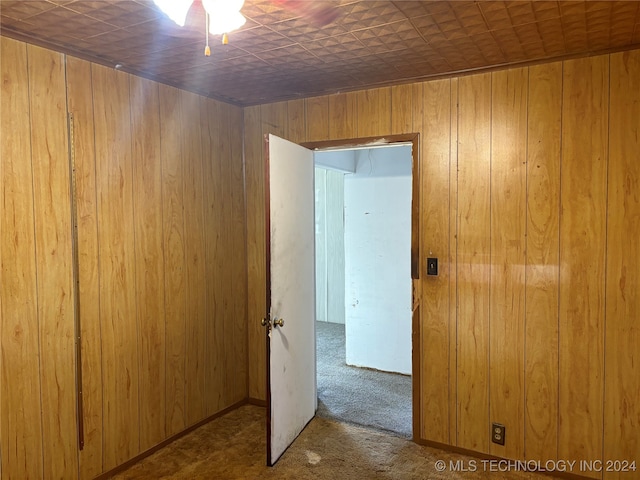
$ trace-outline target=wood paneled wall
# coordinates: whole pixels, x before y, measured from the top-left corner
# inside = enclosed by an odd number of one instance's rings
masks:
[[[0,329],[1,353],[0,415],[1,478],[91,478],[111,469],[190,426],[247,398],[247,337],[245,220],[241,109],[11,39],[0,37],[2,83],[0,187],[0,256],[1,262]],[[73,115],[78,237],[78,271],[82,349],[84,449],[78,450],[76,416],[71,185],[67,113]]]
[[[417,289],[420,305],[420,439],[507,458],[541,460],[640,460],[640,298],[638,294],[640,268],[640,50],[428,82],[248,107],[244,113],[247,178],[249,307],[249,396],[265,399],[264,334],[259,324],[264,308],[264,231],[262,134],[269,132],[299,142],[419,132],[421,148],[421,253],[442,259],[438,278],[422,276]],[[506,446],[491,443],[490,422],[506,425]],[[584,476],[618,478],[614,472],[573,471]],[[640,478],[639,470],[619,477]]]
[[[504,457],[533,459],[640,460],[640,296],[640,81],[640,50],[408,85],[255,106],[241,109],[0,36],[1,57],[0,262],[0,437],[2,478],[90,478],[112,468],[199,421],[247,397],[265,399],[264,288],[264,196],[263,133],[273,133],[298,142],[420,132],[421,252],[441,258],[440,276],[417,280],[416,298],[420,303],[420,439]],[[77,206],[85,448],[77,451],[71,210],[67,113],[73,113]],[[489,426],[493,421],[507,425],[506,446],[491,444]],[[629,475],[612,472],[573,472],[596,478],[640,478],[638,471]]]
[[[77,473],[78,460],[76,452],[73,304],[72,300],[71,237],[64,60],[63,56],[1,38],[2,104],[2,175],[1,192],[1,289],[2,295],[1,334],[2,360],[0,433],[1,438],[3,478],[41,478],[46,471],[46,478],[64,478]]]

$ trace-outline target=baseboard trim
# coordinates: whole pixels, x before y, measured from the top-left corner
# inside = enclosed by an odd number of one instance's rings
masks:
[[[266,400],[264,400],[253,398],[248,398],[247,401],[248,404],[254,405],[262,407],[266,407],[267,405]]]
[[[248,398],[240,401],[192,425],[180,432],[169,437],[158,444],[139,454],[114,468],[95,477],[95,480],[106,480],[118,473],[122,472],[141,460],[149,456],[173,442],[202,426],[244,405],[252,403]]]
[[[464,455],[483,460],[496,460],[515,461],[515,460],[483,453],[463,448],[442,443],[423,439],[414,439],[412,440],[417,444],[453,453]],[[562,478],[570,480],[593,480],[593,478],[568,472],[554,471],[535,471],[535,473],[556,478]]]

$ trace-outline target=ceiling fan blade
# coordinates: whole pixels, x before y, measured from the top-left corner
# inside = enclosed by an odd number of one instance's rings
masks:
[[[274,4],[287,9],[299,16],[303,17],[309,21],[309,23],[317,27],[322,27],[331,23],[337,19],[338,15],[338,11],[334,5],[328,5],[323,2],[294,0],[271,0]]]
[[[163,29],[164,33],[172,37],[185,38],[203,37],[205,30],[205,11],[200,0],[195,0],[192,4],[187,14],[184,27],[180,27],[173,22],[167,19],[163,20]]]

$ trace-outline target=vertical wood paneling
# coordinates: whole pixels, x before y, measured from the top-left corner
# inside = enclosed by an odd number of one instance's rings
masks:
[[[164,115],[160,114],[159,84],[2,37],[2,136],[12,141],[2,142],[0,230],[1,277],[0,326],[1,357],[0,422],[3,478],[92,478],[123,463],[162,440],[191,423],[247,397],[247,357],[246,268],[245,231],[242,149],[242,110],[163,86]],[[73,114],[78,225],[79,289],[83,349],[84,450],[77,450],[70,186],[67,109]],[[209,349],[209,333],[230,318],[231,337],[217,336]],[[218,295],[222,308],[218,319],[211,314],[209,299]],[[213,235],[220,266],[211,263],[209,232]],[[217,232],[228,232],[225,245],[214,239]],[[220,290],[212,292],[210,278],[220,278]],[[171,386],[165,380],[165,369],[171,371]],[[171,353],[165,349],[165,341],[173,341]],[[211,389],[204,384],[213,370]],[[220,157],[224,157],[227,165],[221,170]],[[197,114],[188,115],[189,104]]]
[[[206,411],[204,402],[205,382],[205,330],[207,281],[205,266],[204,197],[203,170],[203,156],[200,124],[193,121],[199,119],[199,104],[202,98],[190,93],[182,93],[181,119],[183,142],[183,178],[184,204],[186,297],[187,304],[186,313],[185,404],[185,420],[187,425],[193,424],[205,417]]]
[[[131,150],[129,75],[93,64],[94,109],[97,189],[98,193],[100,294],[100,309],[103,362],[102,366],[104,431],[103,468],[108,470],[139,453],[138,365],[134,256],[135,251],[132,189],[133,178]]]
[[[363,137],[388,135],[391,130],[391,87],[385,87],[371,90],[360,91],[356,93],[357,103],[357,133],[358,137]]]
[[[2,358],[2,343],[3,335],[2,337],[3,314],[2,299],[0,296],[0,415],[2,412],[2,384],[3,386],[2,369],[3,365]],[[0,200],[4,198],[4,185],[2,180],[3,170],[2,156],[4,155],[4,151],[0,149]],[[2,265],[2,249],[3,219],[0,217],[0,266]],[[0,419],[0,451],[3,447],[2,436],[2,422]],[[2,269],[0,268],[0,288],[2,288]],[[0,458],[0,478],[2,478],[2,461]],[[0,78],[2,78],[2,70],[0,70]],[[2,116],[0,112],[0,123],[2,120]],[[0,108],[2,108],[4,104],[0,103]],[[2,51],[2,46],[0,46],[0,54]]]
[[[489,452],[489,412],[488,395],[489,343],[490,234],[491,106],[491,74],[459,78],[458,163],[458,255],[457,274],[458,296],[458,332],[466,332],[458,337],[458,368],[457,372],[458,398],[458,446],[485,453]]]
[[[2,476],[8,478],[40,478],[44,475],[40,394],[39,339],[37,309],[33,182],[31,162],[29,89],[26,44],[0,36],[0,52],[3,59],[0,63],[1,83],[0,109],[3,141],[0,144],[1,192],[0,226],[1,284],[2,298],[0,323],[1,345],[1,398],[0,434],[2,454]],[[3,140],[11,138],[11,142]]]
[[[288,102],[279,102],[260,106],[262,128],[261,129],[263,135],[270,133],[284,138],[287,131],[288,118],[287,120]]]
[[[183,184],[184,180],[183,142],[181,125],[182,115],[182,96],[179,90],[161,85],[159,91],[160,107],[163,216],[164,236],[163,243],[164,247],[166,342],[166,435],[174,434],[185,428],[185,389],[186,321],[187,309],[186,300],[185,232]]]
[[[247,395],[247,321],[246,310],[247,298],[246,287],[247,283],[246,270],[246,260],[247,259],[245,229],[246,222],[245,207],[244,174],[242,137],[233,134],[234,129],[229,129],[229,140],[231,147],[230,165],[231,169],[232,227],[231,233],[232,243],[230,247],[232,254],[231,272],[232,288],[232,312],[234,335],[234,349],[231,361],[234,369],[234,395],[232,399],[233,403],[246,399]],[[242,113],[239,108],[227,105],[229,125],[238,125],[242,123]]]
[[[319,97],[313,97],[305,100],[306,111],[307,141],[319,141],[329,139],[329,125],[330,121],[329,116],[329,102],[327,96],[323,96]]]
[[[413,410],[412,428],[414,432],[420,432],[425,412],[420,407],[421,386],[422,376],[419,365],[420,353],[416,348],[412,354],[412,404],[419,407]],[[421,279],[412,279],[412,346],[417,341],[421,341],[421,334],[420,330],[421,316],[420,306],[422,301],[422,284]],[[423,91],[424,83],[412,84],[412,96],[414,100],[412,104],[412,124],[414,132],[422,132],[424,123],[424,104]],[[413,230],[416,223],[420,226],[421,218],[413,219],[413,212],[416,207],[413,198],[416,178],[412,178],[412,240],[414,242]],[[425,153],[426,143],[422,141],[421,134],[419,134],[418,143],[418,157],[420,164],[426,158]],[[412,175],[417,169],[418,184],[421,189],[421,175],[420,168],[414,168],[413,163],[414,154],[412,146]],[[422,205],[417,205],[418,210],[421,211]],[[418,238],[418,245],[422,240]],[[420,272],[420,264],[417,271]],[[416,262],[420,263],[419,257]]]
[[[328,99],[329,103],[329,135],[331,139],[354,138],[357,136],[357,98],[356,93],[351,92],[333,95],[330,95]]]
[[[81,478],[93,478],[102,472],[103,430],[102,389],[102,361],[100,311],[100,296],[98,266],[98,232],[95,152],[91,63],[68,56],[66,62],[68,108],[74,118],[74,144],[76,191],[76,203],[78,227],[78,250],[79,266],[78,271],[82,359],[84,448],[79,455],[80,467],[79,472]]]
[[[140,367],[139,386],[140,418],[140,450],[146,450],[166,438],[165,421],[165,313],[164,268],[162,202],[162,174],[160,149],[161,141],[158,84],[132,76],[130,80],[131,124],[133,157],[134,203],[137,314],[138,320],[138,359]]]
[[[526,296],[525,361],[525,454],[528,459],[557,459],[558,382],[558,293],[559,266],[558,261],[559,235],[560,161],[562,97],[562,63],[552,63],[529,67],[528,132],[527,188]]]
[[[301,143],[306,141],[306,126],[305,99],[300,99],[296,100],[291,100],[287,102],[288,129],[286,138],[295,143]]]
[[[391,134],[413,133],[412,118],[412,106],[414,101],[412,96],[413,90],[413,85],[410,84],[406,85],[395,86],[391,87]]]
[[[638,349],[637,316],[638,226],[638,52],[612,55],[611,111],[609,116],[608,55],[566,62],[563,76],[561,63],[530,67],[528,116],[527,219],[525,364],[517,369],[518,348],[506,319],[518,306],[504,301],[522,286],[513,252],[520,252],[509,225],[519,202],[509,202],[520,186],[510,151],[522,136],[521,117],[500,83],[518,75],[518,69],[494,74],[493,137],[490,132],[491,85],[486,74],[451,80],[450,121],[437,122],[438,110],[423,107],[438,81],[316,98],[330,138],[384,135],[410,128],[421,133],[423,170],[421,184],[426,196],[450,182],[447,194],[423,205],[422,216],[449,203],[450,243],[445,253],[457,267],[449,276],[448,317],[458,324],[449,324],[448,379],[426,374],[421,383],[428,393],[437,378],[449,392],[449,444],[489,452],[488,421],[514,408],[513,380],[524,374],[526,411],[515,416],[523,423],[526,458],[562,458],[637,458],[639,413],[634,403],[640,392],[635,353]],[[304,99],[244,109],[247,200],[247,255],[242,254],[242,172],[239,131],[242,118],[233,108],[205,99],[198,108],[204,135],[199,136],[197,115],[183,115],[181,98],[196,99],[163,86],[164,115],[153,116],[155,84],[69,57],[66,82],[69,108],[74,114],[83,346],[85,448],[80,455],[80,474],[88,479],[125,461],[162,438],[244,396],[244,372],[249,372],[249,396],[264,399],[264,330],[258,325],[264,308],[264,232],[262,134],[268,131],[303,142],[310,118]],[[2,107],[2,141],[0,213],[2,380],[0,384],[2,475],[8,478],[74,477],[76,468],[74,396],[69,306],[70,302],[69,206],[62,56],[1,37]],[[439,145],[425,140],[448,128],[451,139],[450,158],[460,162],[450,161],[447,180],[438,168]],[[423,400],[422,432],[435,417]],[[508,423],[507,443],[523,436]],[[190,290],[192,269],[204,291]],[[246,312],[242,310],[243,283],[250,291]],[[492,398],[488,404],[488,369],[491,368]],[[162,368],[170,372],[171,383],[162,384]],[[428,214],[423,223],[439,222],[436,212]],[[206,207],[200,226],[190,221]],[[163,364],[162,341],[171,342]],[[423,308],[422,323],[436,318]],[[222,323],[232,317],[228,338]],[[489,310],[491,315],[491,356],[489,360]],[[423,342],[423,352],[441,343]],[[424,305],[436,300],[422,293]],[[495,268],[489,276],[489,253]],[[562,175],[559,152],[562,139]]]
[[[76,442],[74,317],[71,236],[70,179],[68,150],[65,73],[62,55],[39,47],[28,46],[30,111],[38,113],[31,116],[31,138],[34,191],[34,209],[36,244],[36,272],[38,295],[37,303],[40,344],[41,407],[48,414],[42,416],[45,478],[69,478],[75,476],[78,468]]]
[[[457,445],[457,340],[458,336],[457,327],[457,225],[458,199],[458,79],[454,78],[451,82],[450,144],[451,148],[450,156],[449,197],[449,261],[450,265],[449,276],[450,285],[449,292],[449,376],[448,382],[449,404],[449,445]]]
[[[218,207],[221,211],[221,229],[219,237],[222,255],[221,262],[223,277],[221,285],[222,296],[224,331],[223,348],[225,360],[225,365],[223,391],[223,397],[224,406],[232,403],[234,394],[233,387],[235,378],[234,365],[234,358],[235,344],[237,340],[232,307],[234,294],[232,280],[233,258],[231,254],[234,245],[232,235],[233,218],[232,201],[231,147],[229,142],[230,128],[228,121],[228,111],[226,106],[222,105],[219,112],[223,121],[218,127],[220,131],[220,140],[219,148],[221,161],[220,166],[220,174]]]
[[[614,304],[607,308],[607,356],[620,355],[607,369],[607,389],[603,391],[604,225],[607,137],[606,56],[569,62],[565,76],[562,62],[530,67],[529,82],[522,79],[523,69],[495,73],[493,108],[496,116],[491,118],[492,90],[491,75],[483,74],[451,79],[450,110],[450,162],[447,195],[436,198],[439,205],[448,201],[449,245],[446,253],[453,269],[448,280],[448,365],[450,373],[441,388],[448,389],[449,424],[446,443],[481,452],[530,459],[579,458],[597,459],[602,456],[602,424],[610,439],[605,453],[610,456],[636,448],[636,437],[630,433],[638,422],[629,399],[638,391],[633,379],[625,378],[624,387],[616,377],[629,370],[636,336],[627,324],[608,318],[636,305],[620,295],[633,283],[631,256],[617,252],[609,258],[618,243],[637,237],[632,220],[610,219],[611,236],[607,250],[607,294],[616,287]],[[386,122],[395,133],[409,120],[403,106],[396,111],[400,87],[390,87],[387,105],[380,98],[381,89],[329,96],[329,139],[385,134],[379,124]],[[291,129],[291,118],[280,118],[275,106],[263,106],[262,118],[254,111],[260,107],[245,108],[245,144],[247,156],[248,244],[255,249],[255,221],[263,215],[262,192],[251,193],[253,181],[262,190],[262,132],[284,125]],[[615,128],[620,131],[618,156],[633,162],[634,143],[626,147],[635,130],[634,96],[627,91],[638,78],[637,68],[620,54],[618,98],[613,104],[620,113]],[[421,133],[421,162],[434,162],[426,141],[431,131],[423,121],[432,113],[425,111],[423,89],[433,89],[432,82],[411,84],[411,130]],[[507,445],[503,450],[489,444],[490,420],[508,423]],[[621,176],[633,185],[628,166],[617,165],[618,174],[611,173],[610,186],[623,192]],[[433,420],[433,403],[422,399],[421,432],[435,432],[425,425]],[[264,365],[251,365],[250,392],[262,387]],[[422,175],[422,191],[442,189],[443,177]],[[262,362],[263,335],[250,337],[250,355]],[[616,192],[609,200],[626,212],[635,196]],[[260,276],[250,261],[263,261],[263,251],[248,255],[250,285]],[[437,376],[421,375],[422,392],[434,390]],[[249,289],[249,303],[262,304],[262,288]],[[421,290],[414,295],[424,304],[434,299]],[[603,395],[612,406],[612,414],[603,415]],[[423,202],[422,223],[434,221]],[[421,352],[426,356],[435,343],[424,341]],[[514,160],[521,157],[527,149],[526,167]],[[424,307],[421,322],[433,320]],[[527,236],[525,251],[522,241],[523,227]],[[430,363],[422,358],[421,369]],[[260,249],[264,239],[260,228]],[[492,385],[489,403],[489,377]]]
[[[260,106],[260,125],[261,138],[251,147],[253,152],[254,166],[257,170],[251,182],[259,188],[255,190],[254,205],[259,208],[253,212],[251,223],[256,227],[257,235],[254,250],[258,255],[252,258],[254,271],[260,276],[254,283],[257,295],[255,306],[256,317],[251,316],[251,322],[257,322],[256,329],[260,331],[258,334],[260,346],[256,346],[259,361],[257,377],[259,384],[256,390],[260,392],[259,400],[266,400],[266,347],[264,339],[265,329],[258,323],[266,316],[264,300],[267,288],[266,269],[266,254],[265,249],[266,245],[265,200],[265,167],[263,155],[265,135],[270,133],[283,137],[287,129],[287,102],[281,102]],[[309,118],[307,114],[307,124]]]
[[[244,111],[244,145],[246,164],[247,220],[247,234],[248,290],[249,300],[248,304],[249,366],[249,397],[255,399],[266,400],[266,348],[264,336],[264,329],[260,324],[260,319],[264,317],[265,267],[264,178],[264,167],[262,157],[262,140],[261,107],[248,107]]]
[[[638,327],[640,316],[640,243],[640,118],[640,90],[637,83],[640,78],[640,50],[611,55],[610,148],[609,153],[608,192],[606,307],[606,351],[604,426],[604,460],[636,460],[636,467],[640,459],[640,404],[640,331]],[[633,473],[605,472],[604,478],[632,478]]]
[[[422,243],[420,249],[423,257],[420,261],[422,290],[421,301],[421,376],[421,410],[425,413],[421,427],[421,436],[425,439],[442,443],[449,442],[449,393],[446,387],[449,375],[449,282],[451,265],[447,261],[449,249],[449,201],[451,88],[450,79],[423,84],[424,109],[422,142],[425,161],[421,162],[421,178],[431,180],[423,185],[421,196],[421,227]],[[426,257],[439,257],[439,276],[426,276]]]
[[[603,372],[605,243],[606,237],[607,123],[608,87],[608,56],[566,61],[564,65],[560,240],[559,345],[559,458],[585,460],[600,459],[603,449]],[[600,476],[599,472],[584,472],[588,476]]]
[[[518,459],[524,456],[524,432],[522,419],[524,414],[524,312],[526,201],[527,141],[527,95],[528,69],[508,69],[492,73],[491,195],[491,270],[490,305],[490,421],[504,424],[509,434],[505,447],[491,442],[491,453],[498,456]]]
[[[220,240],[220,234],[222,230],[221,213],[219,203],[220,193],[218,188],[213,188],[221,182],[220,171],[221,156],[218,147],[221,139],[218,127],[221,121],[220,103],[212,100],[206,100],[201,107],[201,120],[204,129],[201,137],[203,141],[203,150],[206,160],[203,165],[203,174],[205,183],[206,211],[205,215],[206,233],[205,239],[206,257],[207,291],[207,313],[206,336],[205,396],[208,415],[214,414],[224,408],[223,398],[225,362],[223,342],[225,341],[225,324],[222,294],[222,259],[224,254]]]
[[[422,407],[421,399],[423,375],[420,370],[421,362],[421,348],[414,348],[412,354],[412,431],[417,439],[422,436],[422,426],[425,416],[429,414]],[[421,299],[422,288],[420,279],[412,279],[412,346],[421,341],[421,333],[420,324],[422,320],[421,309],[422,297]],[[424,123],[424,106],[423,91],[424,83],[412,84],[412,102],[411,111],[413,132],[422,132]],[[415,168],[412,163],[412,175],[416,175],[416,170],[419,178],[412,178],[412,188],[414,194],[416,183],[421,189],[421,175],[420,168]],[[418,158],[420,163],[425,160],[425,145],[419,133],[418,144]],[[416,203],[412,197],[412,244],[415,239],[413,233],[414,225],[422,221],[419,217],[416,222],[413,217],[416,207]],[[420,258],[418,258],[418,272],[420,277]],[[412,162],[416,155],[412,149]],[[417,209],[421,212],[422,205],[418,204]],[[422,242],[419,237],[418,243]]]

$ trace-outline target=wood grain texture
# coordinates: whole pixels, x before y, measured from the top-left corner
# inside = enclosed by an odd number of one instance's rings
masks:
[[[213,391],[241,401],[247,393],[246,269],[242,148],[242,110],[175,90],[172,107],[192,104],[197,114],[183,116],[184,108],[164,108],[170,114],[160,117],[159,84],[2,37],[2,136],[12,141],[2,142],[0,208],[1,299],[0,304],[1,380],[0,385],[2,478],[93,478],[168,438],[167,426],[200,420],[209,408],[219,411],[229,405],[217,398],[209,405],[208,371],[222,371],[228,363],[230,382],[211,382]],[[79,288],[82,333],[85,446],[80,453],[77,448],[73,332],[70,177],[66,109],[73,113],[77,187]],[[214,349],[204,351],[209,332],[218,330],[209,323],[209,277],[227,284],[228,317],[235,330],[225,356],[224,337],[214,338]],[[208,232],[223,228],[221,212],[227,206],[229,241],[217,254],[226,269],[208,267]],[[179,262],[176,269],[166,268],[165,245],[176,251],[183,247],[192,263]],[[228,200],[209,211],[209,199],[226,181]],[[164,341],[171,340],[180,352],[165,359]],[[228,166],[222,179],[218,153],[226,148]],[[176,321],[165,323],[164,309],[174,311],[183,308]],[[166,366],[175,368],[171,388],[164,380]],[[165,296],[165,283],[175,291],[173,297]],[[171,412],[164,397],[169,394],[173,399]],[[225,136],[219,135],[219,124],[226,124]],[[202,162],[206,144],[210,161]],[[191,344],[187,346],[187,311]],[[168,209],[162,190],[169,191]],[[30,111],[39,111],[37,118],[31,118]],[[170,219],[168,231],[163,213]]]
[[[247,344],[248,340],[247,323],[247,263],[246,238],[245,234],[246,218],[244,178],[244,170],[242,137],[234,134],[235,128],[231,128],[230,132],[229,141],[231,147],[230,156],[232,200],[232,226],[231,233],[232,243],[231,247],[232,269],[230,273],[233,293],[232,302],[232,311],[234,334],[234,349],[231,361],[234,369],[234,394],[232,398],[233,404],[246,399],[248,394],[248,385]],[[228,124],[234,126],[242,124],[242,113],[240,108],[227,104],[228,118]]]
[[[640,460],[640,406],[638,402],[640,395],[640,331],[637,324],[640,314],[640,299],[637,294],[640,288],[640,195],[640,92],[637,85],[640,74],[640,51],[627,52],[611,55],[611,80],[609,167],[608,172],[606,314],[604,434],[604,460]],[[605,472],[604,478],[637,478],[640,474],[636,469],[635,473]]]
[[[307,141],[306,130],[306,103],[305,99],[300,99],[296,100],[291,100],[287,102],[287,110],[288,126],[286,138],[295,143],[301,143]]]
[[[97,187],[98,201],[98,230],[100,282],[100,303],[103,397],[103,469],[108,470],[139,453],[138,362],[134,259],[135,245],[134,240],[132,143],[130,126],[129,75],[92,64]]]
[[[489,299],[490,265],[490,179],[491,159],[490,155],[491,123],[491,74],[459,78],[458,161],[458,261],[457,265],[458,307],[458,332],[465,332],[458,339],[457,395],[458,399],[457,425],[458,446],[485,453],[489,453],[489,387]]]
[[[205,323],[207,307],[207,281],[205,263],[205,240],[203,158],[201,131],[199,119],[199,105],[203,98],[185,91],[182,95],[182,106],[181,110],[183,131],[183,173],[185,248],[186,300],[186,319],[185,398],[185,420],[187,426],[192,425],[206,417],[206,409],[204,401],[205,383],[205,340],[206,336]]]
[[[165,418],[167,435],[173,435],[186,427],[185,408],[185,392],[186,322],[187,308],[186,288],[184,194],[184,151],[182,121],[182,94],[178,89],[161,85],[159,89],[160,106],[163,218],[163,233],[165,282],[166,354],[166,407]]]
[[[391,131],[391,91],[390,87],[384,87],[382,88],[374,89],[356,92],[357,104],[357,137],[363,137],[388,135]]]
[[[497,214],[499,223],[492,228],[498,239],[491,236],[490,196],[497,192],[495,208],[506,203],[508,191],[490,183],[491,143],[491,84],[486,74],[451,79],[450,153],[450,183],[449,196],[450,245],[447,254],[455,268],[449,280],[449,444],[489,453],[489,368],[498,369],[511,380],[520,376],[525,385],[524,411],[517,417],[519,442],[524,438],[526,459],[559,458],[582,451],[576,458],[600,458],[604,424],[609,439],[619,435],[634,449],[635,436],[625,436],[635,424],[634,410],[623,400],[636,393],[634,379],[622,384],[614,378],[629,364],[616,359],[607,367],[606,390],[602,390],[604,353],[604,329],[604,236],[591,233],[605,225],[603,187],[606,177],[599,168],[606,159],[606,121],[608,114],[607,86],[593,87],[601,81],[605,83],[607,56],[569,62],[565,76],[561,62],[531,67],[529,85],[521,95],[528,95],[526,132],[528,149],[526,215],[516,221],[526,221],[527,238],[526,261],[502,260],[502,265],[517,282],[490,283],[490,245],[508,254],[523,247],[505,243],[512,230],[501,230],[502,217],[515,218],[509,204]],[[245,109],[245,143],[247,163],[248,245],[256,254],[248,253],[250,285],[260,282],[260,273],[250,264],[262,261],[262,215],[262,137],[266,124],[291,128],[291,118],[282,118],[268,105],[264,118],[259,118],[261,106]],[[495,308],[512,308],[500,300],[522,287],[516,265],[525,269],[525,291],[524,360],[514,374],[513,365],[489,364],[489,290]],[[629,361],[636,333],[625,324],[608,325],[609,308],[633,308],[627,297],[621,305],[619,280],[623,265],[627,266],[625,282],[633,282],[629,269],[635,266],[628,258],[618,259],[615,255],[606,262],[621,262],[607,274],[607,289],[619,288],[613,305],[607,307],[607,364],[612,351]],[[373,91],[329,96],[329,139],[360,137],[358,118],[372,119],[359,108],[357,100],[378,95]],[[634,121],[625,116],[634,109],[633,95],[625,93],[630,86],[620,82],[618,104],[627,96],[631,99],[611,125],[626,124],[617,141],[621,149],[617,155],[635,161],[624,148],[634,149]],[[517,129],[516,140],[522,140],[521,111],[501,98],[502,117],[518,119],[513,125],[494,120],[493,124],[508,143],[496,140],[497,158],[510,155],[500,151],[513,147],[510,129]],[[412,130],[420,133],[422,158],[426,158],[423,90],[430,82],[412,84]],[[629,82],[636,82],[639,75],[628,60],[621,60],[616,75]],[[262,359],[263,335],[250,335],[249,357]],[[249,304],[262,305],[262,287],[249,287]],[[626,418],[621,413],[603,413],[602,396],[612,405],[625,406]],[[506,399],[504,393],[494,389],[495,409],[512,411],[513,405],[497,406]],[[396,128],[393,107],[395,92],[391,89],[391,104],[386,110],[392,128]],[[250,374],[250,392],[264,386],[257,374]],[[495,171],[494,175],[511,183],[513,171]],[[514,346],[509,344],[493,354],[506,359]],[[604,452],[626,452],[620,442],[611,444]],[[610,218],[610,226],[622,230],[620,218]],[[503,322],[503,336],[512,342],[507,329],[515,325]],[[430,420],[428,410],[419,413],[421,425]],[[431,188],[429,178],[421,178],[421,191]],[[620,182],[622,173],[610,174],[610,182]],[[612,202],[623,202],[622,196],[610,196]],[[264,364],[248,366],[258,373]],[[632,221],[624,227],[635,233]],[[414,295],[422,305],[423,292]],[[564,242],[560,257],[560,234]],[[626,209],[632,196],[626,194]],[[622,436],[619,421],[625,422]],[[259,242],[253,235],[259,230]]]
[[[83,383],[83,406],[84,448],[79,454],[79,477],[84,478],[93,478],[102,472],[103,430],[102,399],[102,360],[100,322],[100,297],[98,267],[98,230],[95,153],[91,63],[71,57],[66,58],[66,68],[68,109],[74,118],[74,144],[76,191],[76,201],[78,228],[78,245],[79,271],[78,271]]]
[[[260,106],[261,122],[261,130],[262,134],[272,133],[283,138],[287,132],[288,118],[287,119],[288,106],[288,102],[280,102]]]
[[[224,408],[223,396],[224,382],[225,360],[223,347],[225,326],[222,293],[222,259],[224,254],[219,238],[222,227],[221,213],[219,205],[220,191],[216,188],[220,181],[220,165],[222,160],[218,149],[221,139],[219,127],[221,120],[221,103],[207,99],[201,106],[201,122],[203,126],[202,143],[203,156],[207,159],[203,164],[203,175],[206,186],[205,191],[206,206],[205,217],[205,236],[207,288],[207,303],[205,373],[205,401],[208,415],[215,414]]]
[[[421,221],[420,213],[422,206],[421,197],[419,193],[422,186],[420,159],[424,158],[426,145],[423,141],[421,133],[424,125],[424,114],[423,83],[412,84],[412,95],[415,100],[412,104],[412,124],[417,136],[412,142],[412,189],[411,212],[411,266],[412,288],[412,304],[414,308],[414,315],[420,316],[420,312],[415,313],[421,302],[422,289],[420,280],[421,234]],[[412,388],[420,387],[419,382],[415,381]],[[414,409],[419,409],[418,405],[413,405]],[[413,342],[411,346],[417,346]],[[418,411],[416,415],[422,415]]]
[[[2,299],[0,321],[2,371],[0,386],[1,411],[0,422],[0,446],[2,450],[2,478],[43,478],[43,429],[41,421],[41,385],[39,359],[39,329],[37,311],[36,259],[36,242],[34,230],[34,200],[30,137],[30,116],[27,47],[24,43],[0,36],[0,72],[2,80],[0,84],[0,109],[3,140],[0,144],[0,167],[2,171],[0,187],[0,236],[1,273],[0,280]]]
[[[29,62],[29,88],[30,110],[38,113],[31,116],[31,136],[36,246],[36,273],[38,293],[38,319],[40,343],[41,408],[50,414],[42,415],[45,478],[69,478],[76,475],[78,466],[77,454],[75,361],[73,283],[69,154],[67,136],[66,88],[63,55],[52,51],[29,45],[27,51]]]
[[[334,139],[349,138],[353,138],[357,137],[357,97],[355,92],[330,95],[328,99],[329,103],[329,138]]]
[[[162,198],[162,170],[160,149],[161,140],[158,84],[132,76],[130,80],[131,126],[132,140],[134,195],[134,214],[138,335],[138,361],[140,366],[139,387],[140,417],[140,450],[146,450],[166,438],[165,419],[165,387],[165,288],[163,237]]]
[[[419,262],[422,291],[420,310],[421,317],[421,410],[425,412],[421,427],[421,438],[445,444],[449,441],[449,393],[448,389],[449,367],[449,282],[451,266],[447,260],[449,249],[449,207],[451,85],[448,79],[423,84],[424,115],[422,128],[424,133],[422,138],[423,150],[420,178],[429,179],[422,184],[420,215],[422,223],[420,227],[422,257]],[[438,276],[426,276],[426,260],[429,256],[440,258]]]
[[[558,458],[588,460],[600,459],[603,451],[603,427],[604,321],[607,160],[608,145],[607,112],[609,83],[608,78],[608,56],[601,56],[564,62],[560,239],[559,346],[559,416]],[[599,472],[584,472],[588,476],[600,476]]]
[[[234,247],[232,232],[233,219],[232,200],[231,148],[228,139],[231,132],[228,120],[228,113],[226,105],[222,105],[219,111],[222,121],[219,126],[221,142],[218,147],[220,154],[220,173],[218,207],[221,212],[221,227],[219,238],[221,245],[220,271],[218,275],[222,275],[221,290],[224,340],[223,347],[225,361],[224,378],[222,397],[225,406],[232,403],[234,395],[233,387],[235,378],[235,373],[233,361],[236,341],[236,331],[234,327],[235,319],[232,308],[234,294],[232,281],[233,259],[231,251]]]
[[[562,63],[554,63],[529,67],[527,190],[526,292],[525,333],[526,354],[524,371],[526,392],[524,425],[525,451],[526,459],[557,459],[558,379],[558,352],[559,230],[562,88]]]
[[[329,129],[330,120],[329,115],[329,101],[327,96],[323,96],[319,97],[313,97],[305,99],[305,103],[307,135],[307,141],[319,141],[329,139],[330,134]]]
[[[255,312],[258,316],[254,318],[253,313],[250,317],[250,323],[257,322],[255,334],[250,336],[260,338],[252,347],[255,351],[253,358],[257,363],[251,366],[255,373],[256,382],[251,382],[250,389],[259,393],[260,397],[249,396],[261,400],[266,400],[266,346],[264,340],[265,330],[260,324],[260,320],[266,315],[264,301],[266,292],[265,219],[264,196],[264,160],[263,156],[264,144],[264,135],[270,133],[283,137],[287,129],[287,102],[281,102],[261,106],[259,110],[260,114],[258,126],[259,138],[254,138],[253,143],[249,148],[245,141],[245,154],[247,161],[252,163],[254,169],[253,176],[247,176],[247,186],[250,181],[255,188],[252,203],[251,214],[248,221],[255,229],[254,242],[250,242],[248,246],[250,267],[249,268],[249,288],[256,294],[255,301]],[[251,156],[246,152],[250,147]],[[258,275],[253,276],[252,271]]]
[[[525,266],[527,138],[527,99],[528,69],[522,68],[492,73],[491,199],[491,262],[490,311],[490,421],[504,424],[509,434],[504,447],[491,442],[491,454],[516,460],[524,456],[524,384]]]
[[[457,237],[458,188],[458,79],[453,78],[451,84],[450,149],[450,185],[449,196],[450,200],[449,223],[449,261],[451,265],[449,275],[450,286],[449,291],[449,376],[448,382],[449,404],[449,445],[457,445],[457,343],[458,339],[457,322]]]
[[[413,99],[413,85],[410,84],[391,87],[391,134],[413,133],[412,111]]]
[[[0,352],[0,415],[2,412],[2,388],[3,382],[1,374],[3,365],[1,350]],[[2,299],[0,296],[0,350],[2,343],[2,336],[3,314]],[[2,220],[0,217],[0,266],[2,261],[2,235],[3,231],[2,224]],[[3,172],[2,156],[3,154],[1,149],[0,152],[0,178],[2,178]],[[4,199],[4,185],[0,180],[0,199]],[[2,448],[2,421],[0,421],[0,448]],[[0,459],[0,479],[2,476],[2,462]],[[0,289],[2,286],[2,282],[1,278],[2,276],[0,273]],[[2,121],[2,117],[0,113],[0,122]],[[0,107],[2,107],[1,102]],[[1,46],[0,51],[1,53]],[[1,69],[0,74],[1,76]]]
[[[249,300],[248,304],[249,366],[249,398],[261,400],[266,400],[266,349],[264,328],[260,325],[260,321],[264,316],[265,268],[264,177],[264,168],[262,156],[262,136],[261,113],[260,107],[249,107],[244,109],[244,143],[246,167],[247,209],[247,257],[248,291]]]

